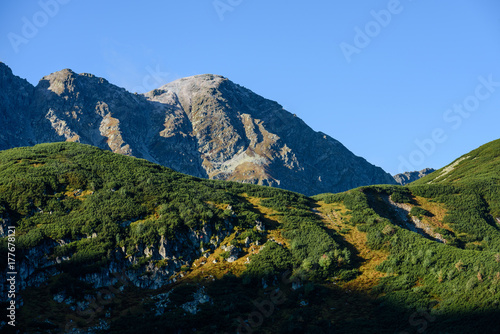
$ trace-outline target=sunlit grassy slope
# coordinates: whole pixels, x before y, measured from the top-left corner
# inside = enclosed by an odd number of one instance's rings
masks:
[[[454,333],[496,333],[500,293],[500,199],[499,170],[494,166],[500,152],[498,140],[472,152],[444,176],[442,169],[408,186],[374,186],[358,188],[339,194],[323,194],[311,198],[284,190],[245,184],[197,179],[145,161],[100,150],[90,146],[73,143],[46,144],[0,152],[0,215],[16,226],[19,262],[32,250],[55,240],[58,244],[47,251],[47,259],[66,258],[62,263],[55,263],[42,270],[54,269],[44,282],[21,291],[24,303],[19,312],[19,327],[24,332],[64,333],[70,328],[88,329],[104,323],[103,332],[118,333],[157,332],[236,333]],[[157,247],[161,239],[173,242],[193,231],[199,232],[210,228],[223,232],[208,245],[185,241],[177,259],[183,265],[171,275],[172,282],[157,289],[138,288],[127,277],[113,286],[98,288],[82,279],[87,275],[101,272],[120,259],[127,261],[122,273],[138,273],[146,278],[157,268],[168,266],[171,260],[148,257],[140,249]],[[208,298],[195,306],[196,312],[186,311],[202,291]],[[227,262],[230,246],[240,249],[235,262]],[[90,300],[97,301],[82,313],[75,305]],[[99,303],[102,291],[113,292],[109,300]],[[2,238],[2,256],[6,256],[6,238]],[[58,295],[71,296],[64,303],[56,300]]]

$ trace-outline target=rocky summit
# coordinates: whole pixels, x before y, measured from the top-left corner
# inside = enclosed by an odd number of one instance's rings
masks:
[[[264,98],[222,76],[206,74],[180,79],[145,94],[131,93],[110,83],[105,79],[86,73],[79,74],[67,69],[43,77],[35,87],[13,74],[6,64],[0,62],[0,150],[46,142],[73,141],[92,145],[118,153],[146,159],[197,177],[234,181],[278,187],[310,195],[325,192],[340,192],[359,186],[375,184],[395,184],[394,179],[380,168],[355,155],[338,141],[323,133],[314,131],[297,116],[285,110],[278,103]]]

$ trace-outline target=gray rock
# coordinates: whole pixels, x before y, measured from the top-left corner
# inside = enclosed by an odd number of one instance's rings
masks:
[[[258,231],[264,231],[266,230],[265,226],[263,222],[259,220],[256,220],[255,223],[255,225]]]
[[[192,314],[196,314],[200,311],[199,310],[198,306],[201,304],[207,303],[211,301],[211,298],[206,294],[205,287],[203,286],[196,291],[193,296],[194,300],[186,303],[180,306],[186,311]]]
[[[79,74],[67,69],[44,76],[35,87],[15,75],[4,63],[0,63],[0,150],[44,142],[73,141],[92,145],[118,153],[143,158],[198,177],[238,181],[278,187],[310,195],[327,192],[339,192],[365,185],[389,183],[395,184],[394,179],[380,168],[355,155],[336,140],[320,132],[315,132],[300,119],[275,102],[264,98],[222,76],[212,75],[201,75],[180,79],[145,94],[133,94],[91,74]]]
[[[62,293],[58,294],[55,294],[53,298],[56,302],[61,303],[65,300],[66,296]]]
[[[226,251],[229,252],[229,256],[226,260],[226,261],[231,263],[236,261],[239,257],[241,252],[241,249],[232,245],[231,245],[227,247],[226,246]]]
[[[0,216],[0,237],[4,237],[8,235],[8,226],[12,225],[11,224],[11,222],[5,213],[5,217],[1,215]]]
[[[394,180],[399,184],[404,186],[405,185],[415,181],[435,171],[435,169],[431,168],[426,168],[420,171],[407,172],[398,174],[393,176]]]
[[[131,284],[137,287],[151,289],[156,289],[176,282],[170,278],[176,274],[180,273],[181,266],[188,265],[200,255],[195,248],[191,249],[183,246],[187,244],[202,240],[207,243],[212,239],[217,246],[219,240],[224,240],[234,229],[231,221],[225,220],[223,229],[216,229],[213,224],[206,224],[199,230],[190,230],[186,232],[176,234],[175,238],[169,239],[162,237],[158,243],[152,245],[136,244],[137,254],[129,256],[125,253],[125,248],[118,248],[114,250],[110,263],[103,267],[97,272],[89,273],[79,278],[83,281],[91,284],[96,288],[109,287],[119,282],[125,285]],[[59,273],[56,264],[70,260],[71,255],[60,257],[52,257],[55,247],[75,240],[46,241],[39,245],[16,255],[16,268],[18,272],[19,291],[23,290],[28,286],[38,286]],[[130,271],[129,266],[137,263],[139,253],[141,257],[150,256],[152,260],[137,269]],[[7,285],[0,285],[0,301],[5,301],[7,297]],[[156,267],[152,261],[164,259],[167,264],[161,267]],[[241,250],[237,249],[231,249],[231,254],[236,261]],[[0,274],[0,280],[6,281],[6,270]],[[125,289],[123,285],[119,289]],[[182,256],[183,260],[179,260]]]

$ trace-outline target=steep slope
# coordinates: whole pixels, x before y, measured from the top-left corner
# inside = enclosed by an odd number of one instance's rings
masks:
[[[0,61],[0,151],[8,148],[33,144],[33,135],[31,129],[29,107],[31,103],[34,87],[25,80],[14,75],[8,66]]]
[[[393,176],[396,182],[400,185],[406,185],[419,179],[435,171],[433,168],[425,168],[424,170],[418,171],[408,172],[397,174]]]
[[[133,94],[91,74],[77,74],[67,69],[45,76],[34,89],[25,93],[20,89],[8,88],[13,92],[2,97],[13,110],[20,110],[21,116],[11,117],[0,125],[0,130],[22,128],[19,139],[13,139],[4,144],[4,148],[36,143],[63,141],[74,141],[89,144],[118,153],[143,158],[198,177],[228,180],[273,186],[309,194],[343,191],[358,186],[373,184],[394,184],[392,177],[381,169],[354,155],[339,142],[328,136],[314,131],[296,116],[284,110],[279,104],[265,99],[221,76],[203,75],[181,79],[143,95]],[[18,85],[23,81],[4,69],[2,85],[9,86],[12,81]],[[27,99],[21,100],[13,93],[17,93],[27,95]],[[0,116],[7,117],[7,111],[1,111]],[[32,127],[22,127],[26,122]]]
[[[345,285],[356,289],[364,289],[366,285],[373,286],[372,277],[379,277],[379,284],[371,289],[371,294],[379,294],[379,302],[415,310],[406,314],[407,324],[402,324],[396,332],[457,333],[479,332],[494,333],[498,332],[495,318],[500,314],[499,293],[500,271],[500,169],[498,165],[500,153],[500,140],[487,144],[465,155],[446,167],[404,187],[398,186],[373,186],[357,188],[345,193],[319,195],[314,197],[320,205],[320,211],[331,217],[337,217],[337,222],[330,224],[337,231],[345,230],[346,235],[360,251],[366,262],[360,269],[361,276]],[[359,241],[363,237],[357,236],[351,229],[366,233],[364,247]],[[373,264],[383,257],[384,261],[373,270]],[[377,258],[373,258],[375,252],[386,251]],[[352,226],[346,228],[346,221]]]
[[[221,76],[201,75],[178,80],[162,87],[147,95],[151,100],[163,102],[174,93],[192,126],[192,131],[198,142],[199,151],[203,160],[203,167],[211,178],[222,179],[276,186],[308,194],[313,194],[319,191],[342,191],[358,186],[379,183],[394,183],[387,173],[351,153],[341,143],[326,135],[314,131],[296,116],[285,110],[277,103],[263,98]]]
[[[481,146],[457,159],[450,164],[440,169],[434,173],[419,180],[414,184],[433,184],[437,183],[446,184],[464,184],[483,181],[497,183],[499,178],[500,162],[500,139],[499,139]]]

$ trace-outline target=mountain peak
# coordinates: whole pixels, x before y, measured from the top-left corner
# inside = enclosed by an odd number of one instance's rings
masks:
[[[10,67],[6,64],[0,61],[0,74],[4,73],[8,74],[13,75],[13,73]]]
[[[72,91],[74,88],[74,80],[77,74],[70,69],[65,69],[55,72],[43,77],[37,86],[44,85],[44,86],[48,83],[47,89],[57,94],[57,95],[61,95],[64,91],[68,90]]]
[[[146,159],[194,176],[274,186],[306,194],[315,194],[325,192],[338,192],[365,185],[395,182],[390,175],[351,152],[332,138],[314,131],[295,115],[285,110],[277,103],[260,96],[220,75],[205,74],[179,79],[145,94],[132,94],[92,74],[84,73],[78,74],[70,69],[64,69],[44,77],[30,96],[27,109],[32,113],[19,120],[13,119],[12,129],[23,127],[26,122],[35,125],[32,132],[36,142],[75,141]],[[16,90],[0,101],[17,101]],[[19,146],[15,142],[8,141],[7,147]],[[17,109],[16,102],[12,102],[12,111]],[[4,129],[4,123],[0,123],[0,134]]]
[[[9,66],[0,61],[0,150],[17,146],[24,146],[32,144],[32,138],[30,122],[30,107],[32,100],[34,87],[26,80],[14,75]]]
[[[407,172],[394,175],[394,178],[397,183],[401,185],[405,185],[420,179],[421,178],[435,171],[435,169],[431,168],[425,168],[424,170],[418,171]]]
[[[82,73],[78,74],[72,70],[68,68],[55,72],[43,77],[40,81],[38,85],[42,85],[49,90],[59,95],[63,94],[64,92],[69,93],[75,91],[75,86],[78,82],[83,85],[89,86],[88,89],[93,89],[92,85],[97,84],[109,83],[105,78],[98,77],[93,74],[87,73]]]
[[[70,77],[73,77],[77,75],[74,71],[68,68],[67,68],[52,73],[43,77],[41,80],[53,80],[57,79],[58,80],[62,80],[66,79]]]
[[[174,91],[177,94],[182,91],[199,90],[205,88],[215,88],[219,87],[221,83],[229,80],[223,76],[210,74],[202,74],[178,79],[162,86],[158,89]]]

